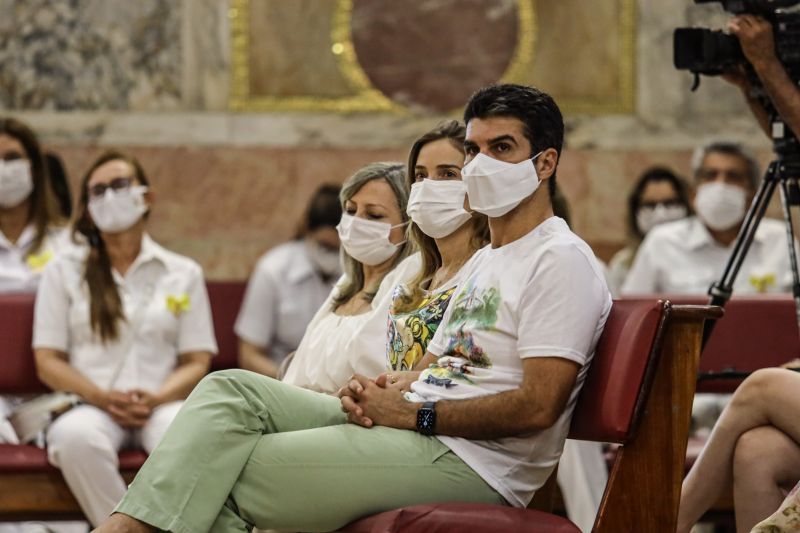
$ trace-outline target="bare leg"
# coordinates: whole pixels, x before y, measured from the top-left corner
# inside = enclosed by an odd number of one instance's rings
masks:
[[[120,513],[114,513],[100,526],[92,531],[95,533],[151,533],[155,531],[153,527],[137,520],[127,515]]]
[[[678,533],[688,533],[690,529],[708,508],[719,499],[722,493],[732,482],[733,457],[737,441],[742,434],[757,427],[771,425],[780,430],[796,442],[800,442],[800,418],[796,417],[800,409],[800,374],[784,369],[764,369],[756,372],[743,382],[736,392],[714,428],[707,444],[683,483],[678,520]]]
[[[750,532],[755,525],[775,511],[800,477],[800,446],[785,434],[771,426],[764,426],[746,432],[739,438],[734,455],[734,497],[737,528],[738,532]]]

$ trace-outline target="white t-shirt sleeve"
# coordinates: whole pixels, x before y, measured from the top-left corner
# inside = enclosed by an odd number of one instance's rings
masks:
[[[62,269],[60,263],[52,260],[47,266],[43,272],[35,303],[33,337],[33,347],[55,349],[66,353],[69,349],[69,316],[70,298],[65,286]]]
[[[202,272],[199,266],[195,266],[191,271],[191,278],[188,284],[187,292],[189,299],[189,305],[187,310],[179,315],[178,348],[178,354],[193,352],[209,352],[215,355],[218,350],[214,332],[213,320],[207,291]]]
[[[544,253],[531,278],[524,288],[520,299],[517,350],[520,358],[541,357],[561,357],[583,365],[589,357],[601,318],[610,301],[610,296],[605,282],[586,256],[574,245],[566,244],[554,247]]]
[[[651,236],[647,236],[639,248],[626,278],[620,289],[620,294],[624,295],[637,294],[651,294],[659,292],[658,274],[656,250],[656,244]]]
[[[238,337],[259,347],[268,348],[276,332],[277,320],[277,312],[279,305],[278,289],[269,270],[260,261],[248,284],[241,308],[235,326],[235,331]]]

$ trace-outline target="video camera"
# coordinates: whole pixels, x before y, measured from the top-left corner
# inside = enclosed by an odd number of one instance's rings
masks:
[[[720,30],[701,28],[677,28],[674,34],[674,64],[677,69],[691,71],[695,76],[693,91],[699,86],[700,75],[719,75],[733,70],[739,66],[743,66],[753,91],[750,96],[758,99],[769,114],[773,126],[772,136],[776,153],[800,158],[800,144],[789,128],[785,126],[774,108],[760,80],[744,55],[737,37]],[[698,4],[720,2],[724,10],[736,15],[749,14],[761,16],[772,24],[777,57],[793,81],[800,84],[800,9],[790,9],[800,4],[800,0],[693,0]]]

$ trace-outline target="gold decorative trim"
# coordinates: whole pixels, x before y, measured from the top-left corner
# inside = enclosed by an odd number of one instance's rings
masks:
[[[353,96],[329,98],[316,96],[275,97],[251,94],[249,64],[250,0],[231,0],[229,15],[231,26],[232,68],[230,108],[235,111],[272,111],[351,112],[379,112],[408,113],[407,109],[391,100],[372,85],[358,61],[353,42],[350,22],[354,0],[337,0],[331,28],[331,51],[336,56],[340,70],[354,91]],[[567,114],[594,114],[631,113],[635,111],[635,66],[636,0],[619,0],[619,19],[620,51],[618,70],[620,89],[617,101],[599,102],[595,100],[558,98],[560,106]],[[501,78],[502,82],[528,83],[533,66],[536,37],[536,0],[518,0],[519,26],[517,46],[507,69]]]
[[[574,115],[578,114],[593,115],[620,114],[630,114],[635,112],[636,68],[636,0],[617,0],[620,12],[618,18],[619,25],[620,45],[619,63],[617,68],[619,83],[619,98],[615,101],[598,101],[590,99],[571,99],[561,97],[557,99],[564,114]]]
[[[338,60],[343,74],[354,89],[353,96],[328,98],[317,96],[296,96],[286,97],[255,95],[250,93],[250,64],[249,60],[250,0],[231,0],[229,15],[231,26],[232,66],[231,93],[228,106],[234,111],[253,111],[257,112],[286,111],[337,112],[341,113],[371,111],[398,111],[402,109],[369,84],[367,77],[360,68],[356,69],[344,68],[342,59]],[[343,57],[357,65],[350,29],[349,18],[352,11],[352,0],[338,0],[331,35],[331,51],[339,58]]]
[[[535,4],[535,0],[517,0],[518,10],[518,36],[516,48],[508,67],[502,76],[500,82],[505,83],[516,83],[523,84],[533,67],[534,53],[536,43],[537,27]]]

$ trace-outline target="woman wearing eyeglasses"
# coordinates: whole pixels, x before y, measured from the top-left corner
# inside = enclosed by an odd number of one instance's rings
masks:
[[[143,170],[134,158],[118,152],[106,152],[90,167],[83,180],[72,235],[89,243],[59,256],[45,270],[36,301],[33,342],[38,375],[53,390],[73,392],[84,402],[57,418],[46,431],[49,461],[61,469],[66,481],[89,520],[96,525],[103,521],[122,497],[127,487],[118,471],[118,449],[133,446],[150,452],[157,444],[185,398],[207,371],[216,348],[209,303],[201,269],[194,261],[164,249],[148,236],[144,226],[154,198]]]

